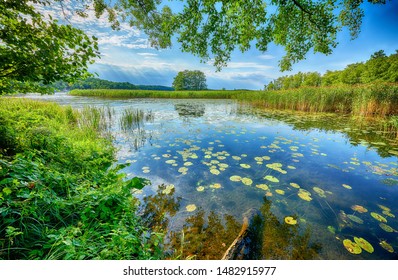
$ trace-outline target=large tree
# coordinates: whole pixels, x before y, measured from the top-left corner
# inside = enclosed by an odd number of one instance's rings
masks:
[[[189,70],[183,70],[185,71],[180,71],[175,78],[172,85],[175,90],[203,90],[207,89],[206,81],[206,77],[204,73],[198,70],[191,71]]]
[[[174,35],[183,51],[192,53],[200,57],[205,61],[212,60],[218,69],[226,66],[233,50],[238,49],[244,52],[254,44],[260,51],[266,51],[271,42],[283,46],[286,52],[280,63],[281,70],[291,69],[293,63],[303,59],[310,50],[326,54],[330,54],[336,45],[336,36],[341,27],[348,27],[353,38],[359,34],[363,12],[361,5],[365,0],[330,0],[326,1],[312,0],[195,0],[178,1],[180,7],[174,11],[167,5],[169,1],[155,0],[115,0],[111,1],[99,0],[57,0],[0,0],[0,92],[14,91],[26,91],[44,88],[36,87],[38,82],[46,84],[60,79],[71,81],[80,76],[87,74],[87,66],[98,55],[96,39],[67,24],[62,25],[57,20],[38,12],[37,6],[60,4],[63,9],[69,9],[77,16],[85,17],[88,9],[93,9],[98,18],[106,14],[113,28],[117,29],[120,21],[127,21],[147,34],[152,45],[157,48],[170,47]],[[366,0],[372,4],[385,4],[386,0]]]

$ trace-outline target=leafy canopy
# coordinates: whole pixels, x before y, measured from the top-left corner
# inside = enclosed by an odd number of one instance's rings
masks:
[[[218,70],[226,66],[234,50],[246,51],[254,44],[258,50],[266,52],[271,42],[284,47],[286,52],[280,63],[281,70],[290,70],[293,64],[303,59],[310,50],[329,55],[337,44],[336,35],[344,27],[348,27],[353,39],[359,34],[363,12],[361,5],[365,0],[329,0],[325,1],[313,0],[192,0],[179,1],[182,5],[174,5],[174,11],[167,5],[169,1],[155,0],[116,0],[112,1],[96,0],[34,0],[1,0],[0,5],[0,93],[10,92],[45,91],[41,84],[48,84],[58,80],[73,81],[77,78],[87,75],[87,67],[99,54],[95,37],[88,36],[82,31],[71,26],[66,19],[66,24],[62,24],[57,20],[45,15],[38,7],[43,6],[48,7],[54,4],[60,4],[63,10],[70,10],[75,16],[88,17],[88,10],[94,10],[96,17],[106,16],[112,27],[118,29],[122,21],[128,22],[146,33],[152,46],[156,48],[166,48],[171,46],[174,35],[181,46],[182,51],[189,52],[202,58],[203,61],[212,61]],[[373,4],[385,4],[387,0],[367,0]]]
[[[206,81],[206,77],[204,73],[198,70],[191,71],[187,70],[183,70],[185,71],[180,71],[174,79],[173,84],[172,84],[175,90],[203,90],[207,89]]]

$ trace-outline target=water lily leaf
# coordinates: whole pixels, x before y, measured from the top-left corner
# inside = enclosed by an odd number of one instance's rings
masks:
[[[176,163],[176,160],[170,159],[172,160],[166,160],[165,163],[168,164],[172,164]]]
[[[311,195],[311,193],[303,189],[299,189],[298,196],[302,199],[306,201],[310,201],[312,200]]]
[[[324,190],[318,187],[313,187],[313,189],[320,197],[324,197],[324,198],[326,197],[325,192]]]
[[[393,247],[388,243],[386,241],[382,241],[379,243],[381,247],[391,253],[395,252],[394,251]]]
[[[195,204],[190,204],[186,206],[186,210],[189,212],[192,212],[196,210],[197,208]]]
[[[170,194],[170,192],[176,187],[172,184],[171,184],[167,186],[166,187],[162,192],[164,194]]]
[[[277,194],[284,195],[285,193],[285,191],[280,189],[276,189],[275,191]]]
[[[361,247],[355,242],[353,242],[349,239],[345,239],[344,241],[343,239],[343,244],[347,251],[353,254],[360,254],[362,251]]]
[[[203,190],[205,189],[204,186],[199,186],[195,189],[199,192],[205,191]]]
[[[290,224],[288,225],[293,225],[297,224],[297,220],[290,216],[288,216],[284,218],[285,223]]]
[[[298,188],[299,190],[300,186],[296,183],[290,183],[290,187],[291,186],[295,188]]]
[[[331,232],[333,234],[337,233],[336,232],[336,228],[332,226],[329,225],[327,228],[329,232]]]
[[[233,156],[231,157],[235,160],[241,160],[241,157],[237,156]]]
[[[221,184],[217,183],[210,185],[211,188],[217,189],[221,188]]]
[[[369,253],[373,253],[374,251],[374,249],[372,245],[366,240],[362,238],[354,237],[354,239],[355,243],[359,245],[362,249]]]
[[[389,232],[394,232],[395,230],[393,228],[386,224],[382,223],[379,224],[379,225],[384,231]]]
[[[387,223],[387,221],[384,217],[379,214],[375,212],[371,212],[371,216],[375,219],[381,222],[386,223]]]
[[[382,211],[383,214],[389,217],[394,218],[395,218],[395,215],[390,212],[385,210],[386,211]]]
[[[234,182],[238,182],[242,180],[241,176],[235,175],[234,175],[230,177],[230,180]]]
[[[390,212],[391,210],[391,209],[383,205],[378,204],[378,207],[383,210],[386,211]]]
[[[251,167],[249,164],[240,164],[241,167],[247,169]]]
[[[352,187],[347,184],[342,184],[343,187],[347,189],[352,189]]]
[[[185,161],[184,166],[190,166],[194,164],[191,162],[186,162]]]
[[[212,168],[214,169],[210,169],[210,173],[214,174],[215,175],[219,175],[220,173],[220,171],[216,169]]]
[[[266,191],[270,189],[269,188],[266,184],[257,184],[256,187]]]
[[[354,205],[350,207],[352,208],[351,209],[360,213],[364,213],[368,212],[368,210],[362,206],[360,205]]]
[[[348,218],[354,222],[358,223],[359,224],[363,224],[363,220],[360,218],[356,216],[352,215],[346,215]]]
[[[242,183],[248,186],[249,186],[253,183],[252,179],[245,177],[243,178],[242,179]]]
[[[279,181],[280,180],[275,177],[271,175],[268,175],[263,178],[265,179],[272,182],[278,183]]]

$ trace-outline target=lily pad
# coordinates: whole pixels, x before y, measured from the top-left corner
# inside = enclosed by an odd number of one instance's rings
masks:
[[[326,197],[325,192],[324,190],[318,187],[313,187],[313,190],[321,197]]]
[[[332,226],[329,225],[327,228],[329,232],[331,232],[333,234],[337,233],[336,232],[336,228]]]
[[[210,173],[214,174],[215,175],[219,175],[220,173],[220,171],[216,169],[212,168],[214,169],[210,169]]]
[[[379,225],[384,231],[389,232],[394,232],[395,230],[391,227],[388,225],[384,223],[380,223]]]
[[[358,223],[359,224],[363,224],[363,220],[360,218],[354,215],[346,215],[348,218],[354,222]]]
[[[242,179],[242,183],[248,186],[252,184],[253,183],[252,179],[245,177],[243,178]]]
[[[285,193],[285,191],[280,189],[276,189],[275,191],[277,194],[284,195]]]
[[[342,184],[343,187],[347,189],[352,189],[352,187],[350,185],[346,184]]]
[[[249,169],[251,166],[248,164],[240,164],[240,165],[242,168]]]
[[[189,212],[192,212],[196,210],[197,208],[195,204],[190,204],[186,206],[186,210]]]
[[[384,217],[379,214],[375,212],[371,212],[371,216],[375,219],[381,222],[386,223],[387,223],[387,221]]]
[[[393,214],[389,211],[382,211],[383,214],[389,217],[394,218],[395,218],[395,215]]]
[[[355,243],[356,243],[364,250],[369,253],[373,253],[374,252],[374,248],[373,247],[368,241],[363,238],[354,237],[354,239]]]
[[[364,207],[360,205],[354,205],[350,207],[352,208],[351,209],[355,211],[361,213],[365,213],[369,211]]]
[[[271,175],[268,175],[263,178],[272,182],[278,183],[279,181],[280,180],[275,177]]]
[[[310,201],[312,200],[311,195],[311,193],[303,189],[300,189],[298,193],[298,196],[302,199],[306,201]]]
[[[241,157],[237,156],[233,156],[231,157],[235,160],[241,160]]]
[[[256,187],[261,189],[264,190],[269,190],[269,187],[265,184],[260,184],[256,185]]]
[[[217,189],[221,188],[221,184],[217,183],[210,185],[211,188]]]
[[[291,186],[295,188],[298,188],[299,190],[300,186],[296,183],[290,183],[290,187]]]
[[[360,254],[362,251],[361,247],[355,242],[353,242],[349,239],[345,239],[344,241],[343,239],[343,244],[347,251],[353,254]]]
[[[170,193],[175,187],[172,183],[171,185],[167,185],[166,188],[161,192],[164,194],[170,194]]]
[[[293,225],[297,224],[297,220],[290,216],[288,216],[284,218],[285,223],[290,224],[288,225]]]
[[[203,186],[199,186],[195,189],[199,192],[205,191],[204,190],[205,188]]]
[[[382,241],[379,243],[381,247],[391,253],[395,252],[394,251],[393,247],[388,243],[386,241]]]
[[[241,176],[235,175],[234,175],[230,177],[230,180],[234,182],[238,182],[242,180]]]

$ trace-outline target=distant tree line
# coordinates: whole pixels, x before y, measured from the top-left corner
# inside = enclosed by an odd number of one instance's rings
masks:
[[[173,90],[173,88],[164,86],[156,85],[135,85],[128,82],[115,82],[91,77],[86,79],[78,81],[66,87],[69,89],[119,89],[140,90]]]
[[[380,50],[371,55],[371,57],[365,62],[356,63],[348,65],[345,69],[341,70],[331,71],[329,70],[323,75],[317,72],[308,72],[304,73],[300,72],[293,75],[282,76],[272,81],[267,85],[265,85],[265,90],[276,90],[298,88],[302,86],[315,86],[313,87],[347,84],[347,85],[364,84],[375,82],[398,82],[398,50],[393,54],[387,56],[383,50]]]

